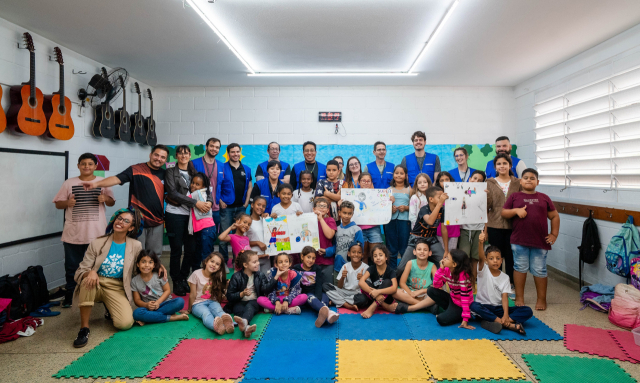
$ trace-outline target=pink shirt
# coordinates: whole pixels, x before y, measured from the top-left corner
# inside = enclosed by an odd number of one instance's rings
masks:
[[[102,194],[115,199],[111,188],[99,188],[88,191],[84,190],[79,177],[75,177],[66,180],[62,185],[59,191],[54,198],[53,202],[67,201],[74,194],[76,201],[75,207],[65,209],[65,222],[61,241],[72,244],[88,244],[96,238],[105,234],[107,223],[105,212],[105,203],[98,203],[98,197]],[[93,182],[102,180],[105,178],[96,176]]]
[[[445,267],[437,270],[434,276],[433,283],[434,288],[441,288],[446,282],[450,290],[450,296],[454,304],[455,304],[462,308],[462,320],[469,321],[471,316],[470,305],[474,300],[472,288],[469,276],[463,271],[459,275],[458,280],[453,279],[449,268]]]
[[[332,239],[327,239],[324,234],[320,222],[318,222],[319,232],[319,238],[320,248],[325,249],[332,247],[333,243]],[[319,254],[316,258],[316,264],[321,265],[334,265],[334,258],[327,258]],[[328,216],[323,219],[329,227],[335,231],[338,228],[335,221],[332,217]]]
[[[235,234],[229,234],[231,244],[233,253],[236,257],[241,251],[247,250],[251,250],[250,244],[250,240],[248,237]]]

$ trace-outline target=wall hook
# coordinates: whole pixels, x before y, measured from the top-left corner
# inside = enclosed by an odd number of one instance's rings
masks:
[[[17,42],[17,48],[20,49],[28,49],[26,45],[25,46],[23,43],[21,47],[21,42]]]
[[[589,217],[592,218],[593,218],[594,212],[593,210],[589,209]]]
[[[72,74],[78,74],[83,75],[88,73],[85,71],[77,71],[74,69],[72,69]]]
[[[48,58],[49,61],[57,61],[52,57],[54,56],[49,55]]]
[[[609,214],[609,218],[612,218],[612,213],[607,211],[604,212],[608,214]]]

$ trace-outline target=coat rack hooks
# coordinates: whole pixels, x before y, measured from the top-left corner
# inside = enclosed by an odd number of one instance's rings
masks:
[[[74,69],[72,69],[72,74],[76,74],[83,75],[88,73],[85,71],[77,71]]]
[[[23,44],[23,46],[21,46],[21,42],[17,42],[17,48],[20,49],[28,49],[26,45]]]

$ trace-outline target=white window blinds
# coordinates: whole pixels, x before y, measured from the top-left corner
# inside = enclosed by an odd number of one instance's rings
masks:
[[[608,188],[640,188],[640,68],[635,68],[544,101],[535,105],[536,163],[542,184],[572,186],[592,186]]]

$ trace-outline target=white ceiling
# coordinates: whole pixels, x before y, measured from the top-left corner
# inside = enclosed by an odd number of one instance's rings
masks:
[[[182,0],[0,0],[0,17],[23,27],[108,66],[126,67],[132,76],[154,86],[175,86],[404,85],[485,86],[513,86],[640,23],[640,0],[460,0],[460,4],[415,69],[421,74],[415,77],[320,77],[248,77],[244,66],[191,8],[183,9]],[[263,71],[406,71],[452,0],[216,0],[215,4],[206,4],[216,24],[256,70]]]

